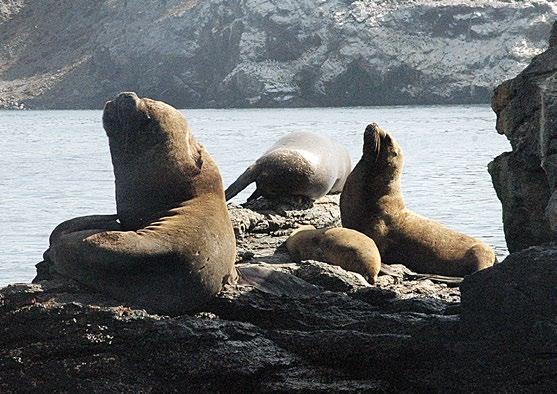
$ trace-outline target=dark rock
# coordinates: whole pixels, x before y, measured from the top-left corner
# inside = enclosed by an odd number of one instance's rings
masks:
[[[554,23],[552,28],[549,41],[549,45],[550,47],[554,47],[557,46],[557,23]]]
[[[536,335],[541,335],[537,340],[543,340],[547,330],[554,331],[552,335],[545,337],[545,342],[550,338],[557,339],[557,244],[548,244],[541,247],[533,247],[517,253],[512,254],[501,263],[494,266],[490,269],[481,271],[466,278],[461,286],[462,296],[462,316],[467,325],[483,332],[503,333],[507,336],[529,334],[529,340],[533,340]],[[548,344],[548,351],[557,352],[557,341]]]
[[[527,164],[517,154],[506,152],[495,158],[488,166],[488,170],[491,176],[498,197],[502,204],[504,229],[507,246],[510,252],[518,251],[533,245],[541,244],[552,240],[554,236],[548,221],[544,216],[546,207],[549,201],[550,193],[546,174],[540,166],[534,169],[529,169]]]
[[[555,23],[549,49],[532,60],[531,64],[514,79],[506,81],[496,89],[492,101],[492,107],[497,115],[497,130],[508,138],[512,147],[512,152],[502,154],[489,164],[489,169],[496,192],[503,205],[503,221],[507,245],[510,252],[518,251],[534,245],[538,245],[555,239],[557,227],[557,195],[552,196],[557,185],[557,84],[557,46],[554,45],[557,22]]]

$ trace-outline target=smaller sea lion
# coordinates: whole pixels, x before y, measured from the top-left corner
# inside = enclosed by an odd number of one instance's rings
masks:
[[[351,170],[351,161],[349,153],[345,147],[330,138],[316,133],[302,131],[290,133],[280,139],[226,189],[226,200],[230,200],[254,181],[257,187],[253,194],[249,197],[248,202],[261,196],[271,199],[286,197],[303,197],[315,200],[327,194],[340,193],[347,177]]]
[[[381,267],[381,257],[374,241],[365,235],[357,231],[344,228],[336,228],[316,229],[311,225],[305,225],[296,229],[285,242],[290,255],[295,261],[310,260],[315,260],[338,266],[346,270],[358,273],[365,277],[371,284],[375,283]]]
[[[363,155],[346,181],[340,200],[342,226],[360,231],[373,239],[377,245],[383,261],[388,264],[400,263],[419,273],[430,273],[448,276],[464,276],[493,265],[496,260],[493,250],[481,241],[449,229],[437,222],[416,214],[405,207],[400,182],[404,160],[401,148],[392,136],[374,123],[367,126],[364,133]]]

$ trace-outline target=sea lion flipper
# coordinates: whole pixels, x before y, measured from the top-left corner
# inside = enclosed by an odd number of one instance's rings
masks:
[[[247,168],[225,191],[226,200],[228,201],[239,193],[249,185],[255,181],[259,173],[254,165]]]
[[[172,251],[163,243],[154,238],[141,235],[134,231],[106,231],[98,229],[84,230],[62,235],[56,243],[48,251],[49,259],[55,262],[56,268],[61,267],[63,272],[66,263],[72,265],[74,259],[82,262],[84,267],[90,264],[110,270],[129,269],[148,261],[152,262],[158,257],[168,255]]]
[[[248,202],[256,199],[263,195],[262,194],[261,190],[256,188],[256,189],[247,199]]]
[[[63,222],[55,227],[49,238],[50,245],[56,242],[62,235],[78,231],[98,229],[109,230],[120,230],[121,226],[117,221],[117,215],[90,215],[88,216],[78,217]]]

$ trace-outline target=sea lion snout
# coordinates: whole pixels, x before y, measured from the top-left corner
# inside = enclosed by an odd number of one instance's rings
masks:
[[[383,132],[381,133],[385,134],[385,132],[380,128],[378,124],[374,122],[374,123],[369,124],[366,126],[365,133],[369,133],[369,134],[373,133],[374,134]]]
[[[371,159],[377,161],[381,147],[381,140],[386,136],[386,132],[379,127],[377,123],[370,123],[366,128],[364,132],[364,141],[363,150],[365,158]]]
[[[393,136],[374,123],[367,126],[364,132],[364,136],[363,155],[362,159],[374,162],[378,165],[384,165],[389,163],[392,161],[402,161],[402,151]]]
[[[110,101],[106,102],[103,113],[103,126],[109,136],[116,136],[119,132],[126,131],[132,131],[141,127],[150,117],[142,100],[133,92],[123,92]]]
[[[116,104],[119,109],[132,108],[136,108],[137,104],[140,99],[135,92],[121,92],[114,100]]]
[[[135,109],[137,106],[140,99],[135,92],[122,92],[113,99],[105,103],[104,110],[103,119],[105,115],[111,115],[115,117],[119,112],[126,112],[127,109]]]

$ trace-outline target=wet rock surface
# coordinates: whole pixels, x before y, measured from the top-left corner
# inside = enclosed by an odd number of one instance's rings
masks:
[[[553,0],[504,1],[478,0],[363,0],[355,1],[333,0],[170,0],[154,2],[148,7],[137,1],[99,1],[77,0],[51,3],[38,1],[10,0],[0,3],[0,97],[12,97],[15,102],[31,108],[102,108],[106,100],[121,91],[136,91],[141,95],[165,101],[176,107],[253,107],[332,106],[488,102],[490,93],[496,84],[524,68],[533,56],[544,50],[551,23],[557,15],[557,8]],[[0,107],[13,107],[10,103],[0,102]]]
[[[512,152],[504,153],[493,160],[488,167],[498,196],[502,203],[504,228],[508,248],[510,252],[518,251],[534,245],[539,245],[556,239],[557,223],[557,195],[555,191],[557,184],[557,47],[555,43],[557,36],[557,27],[554,27],[550,40],[550,47],[543,53],[533,59],[530,65],[516,77],[501,84],[495,91],[492,101],[492,107],[497,115],[497,129],[500,134],[504,134],[511,143]]]
[[[34,284],[19,284],[0,289],[0,392],[86,391],[91,392],[164,392],[173,391],[226,392],[234,391],[291,392],[487,391],[550,390],[556,383],[557,313],[552,295],[557,287],[556,265],[557,245],[531,249],[508,257],[504,262],[465,279],[461,304],[459,289],[413,275],[405,266],[391,266],[391,275],[380,274],[377,285],[372,287],[359,275],[319,261],[291,262],[285,251],[273,252],[300,220],[318,226],[338,224],[338,206],[333,195],[315,203],[310,207],[293,203],[270,203],[261,199],[245,206],[229,206],[242,250],[237,264],[241,279],[237,285],[225,287],[211,303],[195,313],[183,316],[158,316],[92,292],[71,281],[55,279]]]

